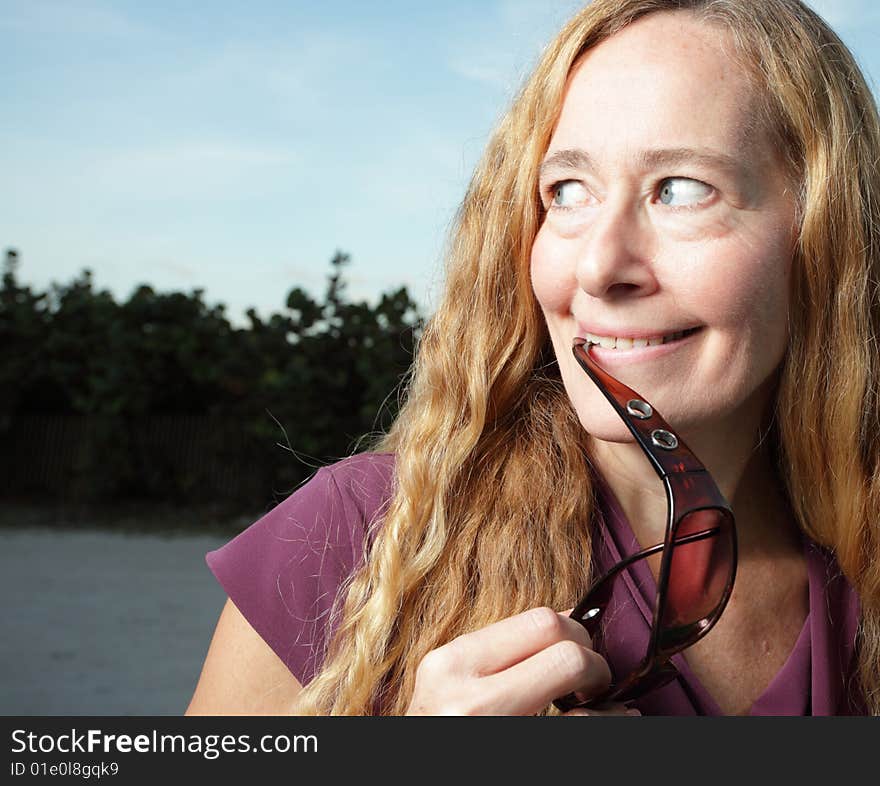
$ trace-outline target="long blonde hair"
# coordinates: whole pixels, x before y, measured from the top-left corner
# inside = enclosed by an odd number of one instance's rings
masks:
[[[874,99],[849,51],[816,14],[796,0],[596,0],[575,16],[549,45],[486,149],[460,208],[450,242],[445,293],[422,338],[404,406],[388,436],[377,447],[396,453],[395,490],[371,551],[340,596],[336,611],[340,623],[319,675],[301,692],[294,713],[404,714],[412,694],[417,664],[429,651],[462,634],[537,605],[566,609],[584,590],[590,577],[590,532],[594,501],[585,436],[562,386],[529,278],[530,251],[542,217],[536,186],[538,169],[558,117],[568,76],[579,55],[641,16],[658,11],[688,10],[728,31],[764,100],[763,115],[799,184],[802,228],[793,269],[790,345],[780,373],[774,432],[780,472],[801,528],[814,540],[830,549],[860,597],[859,682],[870,712],[880,714],[880,372],[878,368],[880,185],[875,168],[880,156],[880,132]]]

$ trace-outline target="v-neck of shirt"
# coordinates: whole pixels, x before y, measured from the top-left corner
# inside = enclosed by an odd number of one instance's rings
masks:
[[[748,715],[835,715],[846,688],[846,670],[840,666],[849,663],[858,617],[858,600],[827,553],[802,535],[809,584],[809,610],[798,636],[785,662],[751,706]],[[657,589],[654,577],[646,561],[641,559],[623,573],[613,598],[613,619],[608,619],[605,638],[606,654],[623,671],[631,668],[643,657],[650,632]],[[671,658],[680,675],[674,682],[643,697],[636,703],[645,714],[686,714],[723,715],[720,707],[692,670],[682,652]],[[616,496],[601,476],[594,474],[598,481],[599,516],[597,520],[600,540],[593,552],[598,556],[596,576],[625,557],[637,553],[641,548]],[[632,612],[633,601],[639,613]]]

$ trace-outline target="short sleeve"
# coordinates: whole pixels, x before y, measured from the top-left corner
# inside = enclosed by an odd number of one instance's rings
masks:
[[[225,545],[206,554],[206,563],[235,606],[302,684],[307,684],[321,667],[332,630],[329,624],[330,613],[340,588],[363,561],[372,537],[372,523],[381,519],[391,495],[394,456],[388,454],[361,454],[321,469],[297,491]]]

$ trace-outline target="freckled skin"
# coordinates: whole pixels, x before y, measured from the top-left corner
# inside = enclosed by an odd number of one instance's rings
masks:
[[[587,53],[571,73],[560,117],[545,157],[539,184],[546,214],[531,251],[531,283],[545,317],[566,390],[589,439],[592,462],[612,488],[642,547],[662,540],[668,511],[663,486],[619,417],[573,359],[571,345],[581,323],[665,333],[685,327],[703,326],[692,338],[654,360],[631,363],[609,360],[608,371],[651,401],[706,466],[735,512],[739,559],[735,589],[722,618],[704,638],[684,653],[691,668],[726,714],[745,713],[780,667],[802,628],[808,609],[806,569],[795,519],[776,475],[770,448],[760,437],[787,342],[790,271],[797,233],[795,198],[767,133],[756,121],[756,97],[745,73],[724,53],[732,48],[723,31],[696,20],[689,12],[662,12],[642,18]]]
[[[578,333],[578,320],[614,326],[671,328],[703,324],[704,329],[689,346],[655,361],[621,368],[620,379],[647,397],[692,444],[718,444],[744,428],[754,430],[769,396],[765,384],[782,360],[787,340],[788,285],[795,232],[795,203],[768,135],[752,130],[756,103],[748,77],[723,52],[731,46],[724,33],[682,12],[650,14],[588,52],[570,76],[561,116],[547,152],[580,148],[588,152],[595,167],[560,171],[541,181],[542,200],[550,209],[533,246],[531,268],[533,288],[545,316],[566,389],[586,430],[605,442],[631,442],[631,436],[571,356],[571,341]],[[639,157],[643,151],[683,148],[719,153],[736,161],[733,171],[687,162],[647,166]],[[710,199],[690,209],[674,209],[658,200],[661,180],[675,176],[707,183]],[[564,194],[575,196],[573,210],[555,211],[550,182],[568,179],[582,183]]]

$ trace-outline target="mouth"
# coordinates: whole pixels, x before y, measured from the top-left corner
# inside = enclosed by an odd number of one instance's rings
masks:
[[[590,347],[594,346],[603,350],[611,350],[617,352],[672,344],[683,341],[698,332],[702,328],[699,326],[665,335],[635,339],[629,338],[600,336],[589,333],[584,333],[583,337]]]

